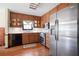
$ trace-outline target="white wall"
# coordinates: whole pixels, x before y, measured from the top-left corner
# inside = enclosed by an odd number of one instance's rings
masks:
[[[0,27],[4,27],[5,29],[5,47],[8,47],[8,26],[9,14],[9,10],[6,8],[1,8],[0,11]]]
[[[5,29],[5,34],[8,34],[8,18],[9,20],[8,13],[8,9],[6,8],[1,8],[0,11],[0,27],[4,27]]]

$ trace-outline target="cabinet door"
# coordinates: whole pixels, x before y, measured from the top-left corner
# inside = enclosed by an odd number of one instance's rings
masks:
[[[40,37],[39,33],[35,33],[34,36],[34,40],[35,42],[39,42],[39,37]]]
[[[34,26],[36,29],[38,25],[36,24],[38,23],[37,20],[34,20]]]
[[[22,44],[25,44],[29,43],[29,38],[28,33],[24,33],[23,35],[22,33]]]
[[[10,34],[8,34],[8,47],[12,47],[12,35]]]
[[[37,27],[40,28],[41,26],[41,20],[38,20],[37,23]]]
[[[46,33],[46,47],[50,48],[49,47],[49,35],[50,34]]]
[[[30,43],[34,43],[35,42],[35,38],[33,37],[35,37],[33,33],[29,33],[29,37]]]
[[[40,28],[41,26],[41,20],[34,20],[34,27],[36,28]]]
[[[39,42],[39,37],[38,33],[30,33],[29,36],[30,43],[34,43]]]
[[[11,11],[10,15],[10,19],[15,19],[17,15],[15,14],[17,13],[12,13]]]
[[[19,27],[21,27],[22,24],[21,23],[22,20],[20,19],[22,18],[21,14],[17,14],[16,24],[17,22],[16,26]]]
[[[16,20],[16,14],[14,13],[10,13],[10,25],[11,27],[16,26],[16,22],[15,24]]]
[[[10,13],[10,26],[13,27],[21,27],[21,18],[22,18],[20,14],[14,13]]]
[[[0,45],[3,46],[4,44],[4,31],[5,33],[4,28],[0,28]]]

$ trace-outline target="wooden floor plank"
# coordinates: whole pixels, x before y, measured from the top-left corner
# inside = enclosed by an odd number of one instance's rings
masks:
[[[48,56],[48,52],[49,50],[45,47],[38,43],[36,43],[36,46],[31,48],[23,48],[23,46],[18,46],[10,48],[5,49],[2,47],[0,47],[0,56]]]

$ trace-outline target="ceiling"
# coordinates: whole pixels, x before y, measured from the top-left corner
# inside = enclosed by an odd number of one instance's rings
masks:
[[[50,10],[58,5],[58,3],[40,3],[39,7],[36,9],[30,9],[29,7],[29,3],[0,3],[0,8],[8,8],[12,11],[16,12],[21,13],[32,15],[41,16],[43,15]]]

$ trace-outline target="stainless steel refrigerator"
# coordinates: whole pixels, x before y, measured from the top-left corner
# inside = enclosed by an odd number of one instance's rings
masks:
[[[71,4],[70,6],[65,8],[50,16],[50,22],[49,20],[50,26],[50,30],[49,34],[50,32],[50,36],[49,43],[50,41],[49,47],[50,45],[49,51],[49,55],[54,56],[77,56],[77,4]]]

